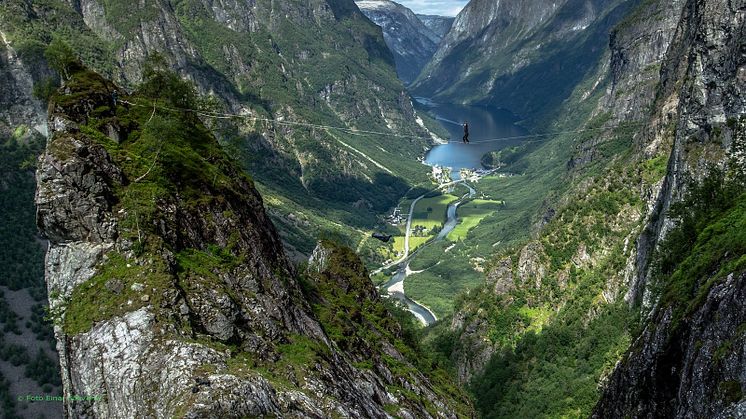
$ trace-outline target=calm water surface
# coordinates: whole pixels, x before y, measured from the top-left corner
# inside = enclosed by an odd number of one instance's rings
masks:
[[[458,176],[458,170],[464,168],[482,168],[481,159],[484,154],[509,146],[521,144],[522,139],[493,141],[500,138],[519,136],[527,134],[525,129],[516,125],[517,119],[511,112],[505,110],[466,106],[439,104],[432,102],[426,98],[415,98],[431,115],[435,117],[450,134],[450,143],[435,146],[425,155],[425,164],[434,165],[453,168],[454,178]],[[463,130],[462,123],[468,120],[470,135],[470,144],[462,144]]]

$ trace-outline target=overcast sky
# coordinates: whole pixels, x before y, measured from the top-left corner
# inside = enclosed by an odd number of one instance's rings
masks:
[[[468,1],[469,0],[393,0],[409,8],[419,14],[427,14],[447,16],[456,16]]]

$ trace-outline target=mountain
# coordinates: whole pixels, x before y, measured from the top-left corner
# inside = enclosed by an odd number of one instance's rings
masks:
[[[746,220],[746,130],[743,2],[690,0],[516,2],[473,1],[456,20],[430,65],[438,83],[420,79],[415,89],[438,89],[436,99],[497,105],[517,111],[537,137],[483,158],[501,169],[475,183],[482,197],[469,199],[465,186],[453,188],[462,221],[459,237],[421,245],[406,267],[406,296],[437,311],[439,322],[423,330],[372,286],[365,265],[345,243],[375,262],[383,257],[365,240],[378,213],[402,196],[405,207],[423,194],[425,218],[447,203],[419,188],[415,160],[432,137],[393,74],[393,59],[380,31],[349,1],[219,3],[142,1],[135,7],[116,2],[10,1],[0,4],[0,104],[1,173],[0,192],[7,220],[2,220],[3,262],[21,260],[4,280],[45,293],[38,277],[43,263],[65,394],[92,394],[102,398],[64,403],[69,417],[173,416],[178,417],[270,416],[459,417],[744,417]],[[52,360],[24,358],[15,334],[38,330],[37,341],[49,339],[41,305],[31,310],[31,326],[7,309],[18,295],[7,293],[0,302],[2,377],[22,363],[43,392],[54,391]],[[37,223],[50,243],[44,263],[30,225],[31,169],[47,125],[51,134],[37,167]],[[16,389],[0,379],[0,398],[11,413]],[[307,264],[292,266],[289,258],[312,255]]]
[[[437,51],[412,86],[415,93],[421,95],[427,94],[444,103],[465,103],[506,108],[521,116],[529,118],[543,114],[558,107],[581,81],[590,74],[607,47],[609,29],[621,19],[635,2],[615,0],[564,0],[555,2],[510,0],[497,2],[485,0],[475,0],[468,3],[455,19],[451,29],[441,42]]]
[[[387,0],[367,0],[355,2],[361,11],[373,22],[382,28],[385,42],[393,54],[396,64],[397,72],[401,80],[406,84],[414,80],[434,53],[442,35],[438,35],[427,26],[409,9],[397,3]]]
[[[468,400],[416,347],[373,288],[363,263],[349,249],[324,241],[315,250],[308,269],[298,273],[290,263],[255,185],[190,109],[199,107],[197,92],[177,75],[161,69],[146,69],[143,83],[131,96],[111,82],[77,64],[70,65],[62,88],[50,98],[50,137],[37,171],[37,223],[50,242],[46,267],[50,304],[61,363],[67,417],[231,417],[264,416],[325,417],[332,415],[374,417],[398,416],[451,417],[470,415]],[[134,105],[141,101],[149,102],[162,113]],[[95,395],[93,399],[76,400],[74,395]],[[112,102],[113,91],[119,92],[119,102]],[[425,365],[430,378],[418,369]]]
[[[746,85],[739,75],[746,63],[742,50],[744,41],[744,4],[738,10],[725,1],[698,2],[689,0],[686,4],[660,71],[661,79],[654,114],[658,119],[670,118],[668,140],[672,143],[667,173],[654,200],[645,229],[637,241],[637,269],[630,285],[629,298],[644,307],[648,315],[637,338],[609,379],[603,395],[594,411],[594,417],[646,414],[661,417],[737,417],[745,415],[746,335],[744,329],[746,322],[746,236],[743,228],[746,224]]]
[[[145,59],[158,53],[168,65],[193,82],[216,103],[215,112],[243,117],[215,119],[211,122],[222,143],[229,144],[267,197],[271,216],[280,227],[286,244],[297,253],[309,255],[319,234],[345,236],[351,244],[362,239],[377,222],[376,214],[386,211],[415,182],[424,180],[426,176],[410,164],[431,142],[429,131],[417,122],[416,112],[394,69],[394,61],[378,28],[362,15],[351,0],[290,1],[279,6],[270,1],[228,3],[213,6],[196,1],[174,3],[151,0],[140,2],[134,9],[128,2],[87,0],[80,2],[11,0],[0,5],[3,34],[16,59],[12,73],[20,88],[4,90],[3,94],[25,95],[26,99],[12,101],[29,116],[25,126],[34,126],[44,119],[44,108],[31,98],[31,86],[40,86],[55,77],[44,61],[44,48],[56,37],[69,44],[87,65],[130,90],[138,83]],[[351,129],[362,129],[387,135],[351,133]]]
[[[743,54],[736,52],[744,43],[743,7],[722,1],[642,1],[616,21],[594,63],[568,95],[556,88],[562,104],[548,113],[533,113],[537,105],[522,104],[552,135],[549,141],[517,148],[503,170],[521,174],[507,179],[495,190],[511,209],[520,204],[524,219],[510,218],[509,210],[483,220],[475,230],[492,232],[487,241],[471,233],[451,251],[488,244],[501,249],[481,266],[486,266],[483,283],[455,298],[454,313],[432,329],[425,340],[431,350],[451,360],[463,383],[472,390],[479,413],[490,418],[561,416],[586,417],[741,417],[744,413],[744,278],[746,249],[744,200],[746,196],[744,112]],[[432,281],[449,273],[441,270],[427,276]],[[440,265],[450,266],[452,256],[443,256]],[[515,240],[515,229],[524,230],[524,236]],[[412,271],[428,263],[412,263]]]
[[[432,15],[417,14],[417,16],[424,25],[434,33],[441,39],[446,36],[446,35],[451,28],[455,18],[451,17]]]

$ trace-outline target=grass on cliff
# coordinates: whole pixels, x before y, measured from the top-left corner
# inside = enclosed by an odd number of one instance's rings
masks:
[[[309,271],[301,283],[304,291],[324,329],[331,339],[350,356],[358,368],[372,368],[374,364],[385,364],[396,377],[388,389],[404,399],[401,405],[406,406],[407,401],[425,403],[425,399],[407,390],[404,382],[414,380],[421,373],[428,377],[434,385],[433,390],[445,400],[452,400],[451,407],[461,415],[471,416],[472,412],[467,394],[455,385],[452,377],[433,356],[419,345],[421,330],[413,317],[389,301],[378,297],[362,262],[351,249],[325,241],[324,246],[331,251],[322,272]],[[387,354],[386,348],[390,344],[405,357],[403,361]],[[437,407],[426,403],[428,410],[435,416],[438,411]]]
[[[155,258],[147,262],[133,258],[129,258],[117,252],[109,252],[94,277],[76,287],[73,291],[65,307],[64,321],[61,325],[67,335],[72,336],[90,330],[97,321],[105,320],[134,311],[142,307],[153,305],[158,306],[164,290],[173,287],[173,279],[168,268],[162,260]]]
[[[727,173],[714,167],[701,182],[692,182],[685,198],[672,206],[669,215],[676,222],[676,227],[669,232],[656,251],[653,261],[653,273],[662,303],[674,307],[674,324],[699,307],[713,285],[725,279],[728,274],[742,272],[746,267],[746,179]]]

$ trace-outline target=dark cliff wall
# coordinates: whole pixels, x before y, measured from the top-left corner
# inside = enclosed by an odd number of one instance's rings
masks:
[[[638,240],[637,272],[630,286],[631,302],[641,305],[644,314],[650,312],[643,331],[614,373],[594,413],[596,417],[740,417],[746,414],[746,403],[743,396],[746,383],[746,341],[743,332],[746,316],[743,267],[735,261],[743,257],[745,243],[740,231],[744,221],[743,198],[731,197],[726,207],[706,222],[706,227],[668,276],[656,274],[655,248],[670,249],[665,239],[680,228],[671,211],[681,199],[689,206],[677,212],[690,216],[701,211],[688,195],[698,182],[708,181],[714,166],[728,173],[725,182],[737,184],[745,169],[743,151],[746,146],[743,118],[746,106],[743,72],[746,61],[743,50],[746,29],[744,21],[745,2],[687,1],[662,68],[657,107],[661,118],[669,121],[673,139],[667,173],[653,206],[650,223]],[[708,211],[716,211],[723,204],[711,197],[704,205]],[[710,183],[708,194],[717,197],[718,185]],[[681,234],[671,237],[681,241]]]

